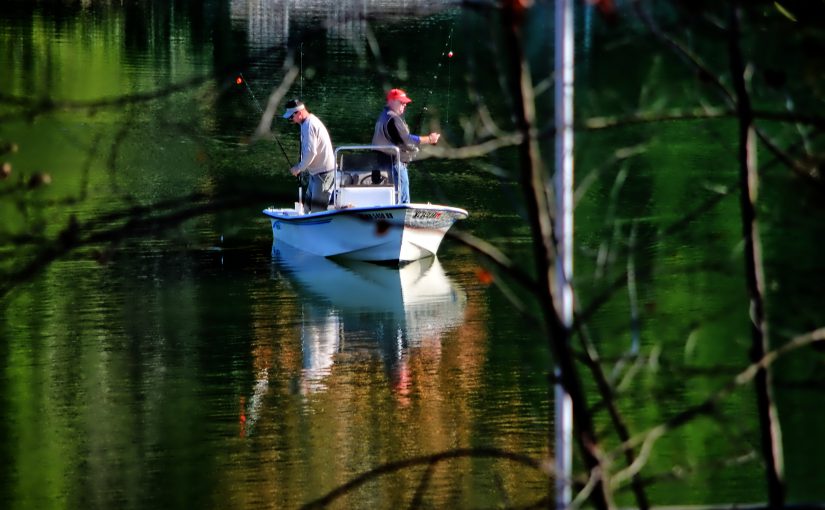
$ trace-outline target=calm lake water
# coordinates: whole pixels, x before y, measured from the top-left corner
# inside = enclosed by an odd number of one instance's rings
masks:
[[[329,128],[335,145],[368,142],[387,87],[402,86],[414,100],[406,116],[415,129],[443,131],[445,145],[461,147],[492,137],[494,131],[476,113],[481,101],[500,130],[511,131],[510,103],[500,86],[502,56],[495,24],[478,12],[442,7],[438,2],[215,0],[192,6],[163,2],[56,8],[15,1],[0,16],[0,142],[16,144],[10,177],[0,182],[0,269],[12,288],[0,301],[0,505],[4,508],[298,508],[378,465],[457,448],[499,448],[542,459],[550,453],[552,394],[547,382],[553,363],[527,291],[488,268],[467,248],[447,238],[438,257],[398,268],[332,262],[273,245],[269,222],[260,212],[265,206],[291,204],[299,186],[286,170],[297,154],[297,131],[277,117],[271,129],[285,150],[272,140],[248,144],[270,92],[279,85],[290,57],[300,70],[286,97],[301,97]],[[618,394],[618,406],[634,435],[711,396],[748,365],[749,333],[736,179],[734,122],[649,125],[577,136],[576,282],[581,308],[603,301],[586,325]],[[726,399],[715,413],[660,438],[644,470],[651,502],[661,505],[764,501],[765,495],[752,388],[748,384]],[[822,324],[823,296],[814,283],[824,267],[815,247],[825,230],[821,207],[785,173],[767,176],[765,248],[775,346]],[[413,200],[465,207],[471,216],[457,227],[495,244],[530,273],[530,233],[523,214],[514,150],[506,149],[468,160],[424,159],[411,165]],[[619,41],[623,54],[650,57],[620,60],[606,42],[610,33],[590,11],[579,13],[578,104],[582,115],[616,114],[649,76],[660,73],[663,91],[682,90],[673,72],[680,64],[641,41]],[[825,413],[820,405],[822,352],[807,350],[780,363],[777,375],[790,496],[793,501],[825,500],[818,459],[825,455]],[[532,504],[547,492],[542,475],[507,460],[455,459],[436,466],[420,502],[425,508],[486,508]],[[426,471],[420,466],[381,476],[336,502],[335,508],[410,507]],[[540,119],[551,123],[552,6],[538,5],[530,18],[527,48],[536,78]],[[618,443],[590,379],[584,377],[607,449]],[[51,261],[49,253],[78,228],[82,244]],[[59,109],[8,98],[52,99]],[[132,102],[89,105],[126,94]],[[242,202],[192,211],[234,197]],[[542,150],[552,162],[552,141]],[[627,489],[618,500],[632,505]]]

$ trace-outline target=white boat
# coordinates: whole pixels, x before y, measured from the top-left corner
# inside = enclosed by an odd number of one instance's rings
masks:
[[[436,255],[439,246],[449,228],[457,221],[468,217],[467,210],[442,205],[424,204],[398,204],[398,185],[394,181],[391,168],[399,160],[399,150],[393,146],[342,146],[335,150],[336,169],[331,203],[327,211],[305,213],[301,193],[293,208],[267,208],[262,212],[270,218],[275,242],[281,242],[319,256],[375,262],[404,263]]]

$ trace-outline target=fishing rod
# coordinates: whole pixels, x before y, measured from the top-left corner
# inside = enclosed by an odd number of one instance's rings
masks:
[[[257,98],[242,73],[239,73],[236,79],[236,82],[239,86],[242,82],[244,84],[246,89],[253,100],[260,113],[263,115],[264,111],[259,102]],[[279,138],[273,133],[274,138],[281,150],[289,166],[291,167],[293,166]]]

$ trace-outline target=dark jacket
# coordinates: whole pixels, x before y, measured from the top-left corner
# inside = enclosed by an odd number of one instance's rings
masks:
[[[415,156],[418,151],[419,140],[417,136],[410,134],[409,127],[402,117],[393,111],[389,107],[385,107],[378,119],[376,123],[372,143],[374,145],[394,145],[398,147],[400,151],[400,158],[403,163],[409,163]]]

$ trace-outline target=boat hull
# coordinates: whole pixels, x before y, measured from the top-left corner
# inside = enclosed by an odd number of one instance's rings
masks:
[[[468,214],[466,210],[445,206],[426,204],[404,204],[396,205],[340,209],[302,215],[293,209],[267,209],[262,212],[270,218],[275,243],[282,242],[296,248],[319,256],[375,262],[404,263],[435,255],[444,236],[455,221],[466,218]]]

